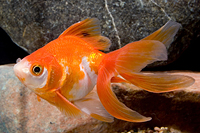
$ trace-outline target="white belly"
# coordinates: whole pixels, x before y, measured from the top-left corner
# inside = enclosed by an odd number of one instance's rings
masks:
[[[73,95],[73,99],[67,99],[71,101],[72,101],[80,99],[86,96],[89,92],[93,90],[93,89],[96,84],[97,78],[97,74],[96,76],[95,71],[92,71],[90,67],[88,60],[87,62],[87,57],[83,57],[82,60],[81,64],[79,66],[81,71],[84,72],[85,75],[83,79],[79,81],[79,83],[74,84],[73,88],[69,93],[69,95]]]

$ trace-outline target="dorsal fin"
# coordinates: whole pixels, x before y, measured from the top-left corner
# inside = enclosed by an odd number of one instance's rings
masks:
[[[86,42],[95,47],[95,49],[101,50],[105,50],[105,51],[109,50],[109,48],[111,44],[110,40],[107,37],[101,36],[101,32],[100,23],[98,19],[96,18],[88,18],[84,20],[74,24],[64,31],[60,36],[60,37],[67,36],[76,36],[82,39]]]

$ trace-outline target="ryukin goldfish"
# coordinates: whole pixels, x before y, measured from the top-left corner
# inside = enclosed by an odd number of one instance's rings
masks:
[[[140,71],[147,65],[156,61],[162,61],[167,60],[167,49],[173,40],[174,37],[181,25],[178,23],[170,20],[162,27],[144,39],[130,43],[119,49],[108,53],[101,52],[109,50],[111,42],[108,38],[101,35],[100,24],[98,19],[94,18],[88,18],[71,26],[66,30],[56,39],[50,42],[44,46],[21,60],[18,60],[14,67],[15,74],[23,84],[33,91],[37,96],[42,98],[58,108],[68,116],[78,116],[85,113],[99,120],[106,122],[112,122],[115,118],[131,122],[143,122],[151,120],[151,117],[146,117],[131,109],[118,100],[111,87],[111,83],[117,83],[124,82],[132,84],[138,87],[151,92],[158,93],[167,92],[187,87],[194,83],[194,79],[188,76],[180,75],[170,75],[166,72],[162,74],[151,73],[147,74]]]

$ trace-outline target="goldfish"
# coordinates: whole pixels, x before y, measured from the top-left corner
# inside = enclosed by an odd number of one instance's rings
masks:
[[[151,117],[147,117],[129,108],[124,104],[118,100],[111,87],[111,83],[118,83],[125,82],[154,93],[162,93],[185,88],[193,84],[195,80],[191,77],[182,75],[171,75],[167,73],[143,73],[141,70],[149,64],[158,61],[163,61],[167,60],[167,48],[172,42],[181,25],[178,23],[170,20],[162,27],[150,35],[141,40],[129,43],[121,48],[108,53],[102,52],[103,51],[108,51],[111,44],[111,42],[108,38],[101,35],[100,23],[98,19],[94,18],[88,18],[75,24],[74,24],[67,29],[56,39],[50,42],[43,47],[22,59],[17,60],[17,62],[14,66],[14,73],[22,83],[32,91],[39,97],[47,101],[58,108],[62,112],[66,115],[72,117],[77,117],[84,113],[98,120],[106,122],[113,122],[115,118],[131,122],[143,122],[151,120]]]

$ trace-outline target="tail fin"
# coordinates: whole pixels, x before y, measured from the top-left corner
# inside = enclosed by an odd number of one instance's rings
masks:
[[[167,92],[179,89],[182,89],[187,87],[193,84],[194,83],[194,79],[188,76],[178,75],[173,75],[165,73],[163,74],[145,73],[124,73],[120,75],[130,82],[135,85],[145,90],[156,93],[160,93]]]
[[[131,122],[143,122],[151,120],[151,119],[152,118],[143,116],[137,112],[127,107],[122,103],[118,100],[114,93],[111,89],[111,84],[110,82],[111,78],[115,76],[116,74],[112,69],[110,70],[105,67],[101,67],[99,71],[99,73],[97,81],[97,92],[99,96],[99,98],[101,102],[104,107],[108,112],[109,113],[113,116],[119,119]]]
[[[122,103],[120,102],[112,91],[110,86],[112,79],[120,75],[126,80],[136,85],[137,86],[149,91],[158,93],[159,92],[163,92],[172,91],[172,90],[190,86],[195,81],[191,77],[185,76],[163,75],[152,75],[138,74],[146,65],[155,61],[162,60],[167,60],[167,51],[165,46],[160,41],[150,40],[142,40],[140,41],[131,43],[118,50],[112,52],[107,54],[103,59],[99,67],[97,82],[97,91],[100,99],[103,105],[108,112],[115,117],[126,121],[135,122],[142,122],[151,120],[152,118],[143,116],[127,107]],[[119,79],[115,79],[112,81],[120,81]]]
[[[150,35],[143,39],[141,40],[156,40],[162,42],[168,49],[169,45],[173,42],[174,37],[181,26],[181,24],[173,21],[171,20],[169,21],[163,26],[159,29]]]

